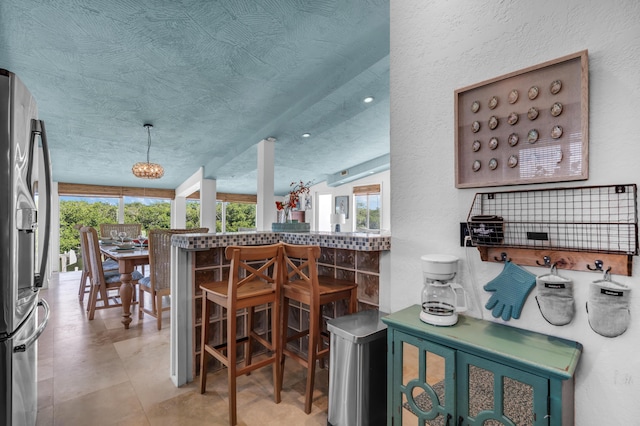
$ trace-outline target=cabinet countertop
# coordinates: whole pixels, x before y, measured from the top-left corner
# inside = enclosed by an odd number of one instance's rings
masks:
[[[571,378],[577,366],[583,347],[580,343],[568,340],[489,321],[461,315],[456,325],[445,327],[426,324],[420,320],[419,315],[421,309],[419,305],[414,305],[381,319],[390,327],[415,335],[421,335],[427,340],[444,345],[453,346],[471,353],[486,355],[491,354],[494,360],[526,365],[535,371],[564,380]]]
[[[191,234],[176,234],[172,236],[172,245],[185,250],[205,250],[210,248],[225,247],[232,245],[253,245],[272,244],[280,241],[293,244],[314,244],[322,247],[344,249],[359,251],[390,251],[391,235],[387,233],[380,234],[366,233],[305,232],[297,233],[287,233],[266,231],[250,232]]]

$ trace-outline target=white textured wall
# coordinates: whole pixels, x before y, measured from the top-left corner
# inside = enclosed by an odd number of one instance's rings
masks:
[[[590,180],[565,184],[529,185],[496,189],[526,189],[561,186],[640,183],[640,142],[638,122],[640,115],[640,3],[635,0],[609,2],[577,0],[557,1],[448,1],[401,0],[391,2],[391,207],[392,211],[391,310],[396,311],[417,301],[421,289],[420,254],[449,253],[461,257],[461,282],[478,292],[482,306],[488,298],[481,286],[501,272],[502,265],[480,261],[477,250],[459,247],[459,222],[465,220],[475,193],[484,189],[456,189],[454,182],[454,90],[482,81],[585,49],[589,50],[590,78]],[[572,323],[563,327],[550,326],[541,316],[534,299],[535,289],[529,297],[519,320],[512,320],[508,324],[578,341],[585,345],[576,376],[576,426],[640,424],[640,261],[634,256],[634,277],[613,277],[632,287],[631,312],[632,321],[626,333],[616,338],[605,338],[591,331],[585,312],[589,283],[602,275],[586,272],[560,271],[575,280],[576,314]],[[544,273],[547,269],[527,267],[534,274]],[[486,310],[483,317],[493,319]]]

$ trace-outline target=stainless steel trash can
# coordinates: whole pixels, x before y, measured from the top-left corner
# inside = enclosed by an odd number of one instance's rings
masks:
[[[332,319],[327,322],[327,327],[330,333],[330,366],[329,371],[328,426],[369,426],[386,424],[387,362],[387,340],[386,325],[379,320],[387,313],[371,310]]]

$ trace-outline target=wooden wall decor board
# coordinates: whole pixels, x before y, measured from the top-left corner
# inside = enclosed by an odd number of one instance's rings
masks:
[[[456,188],[465,188],[581,180],[588,180],[588,52],[585,50],[456,90],[454,95],[455,109],[455,148]]]

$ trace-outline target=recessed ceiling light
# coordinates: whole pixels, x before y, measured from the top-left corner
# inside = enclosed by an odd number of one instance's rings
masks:
[[[302,137],[307,138],[311,136],[311,134],[309,133],[304,133],[303,132]]]
[[[374,98],[370,96],[363,99],[364,104],[365,103],[369,103],[373,102]]]

